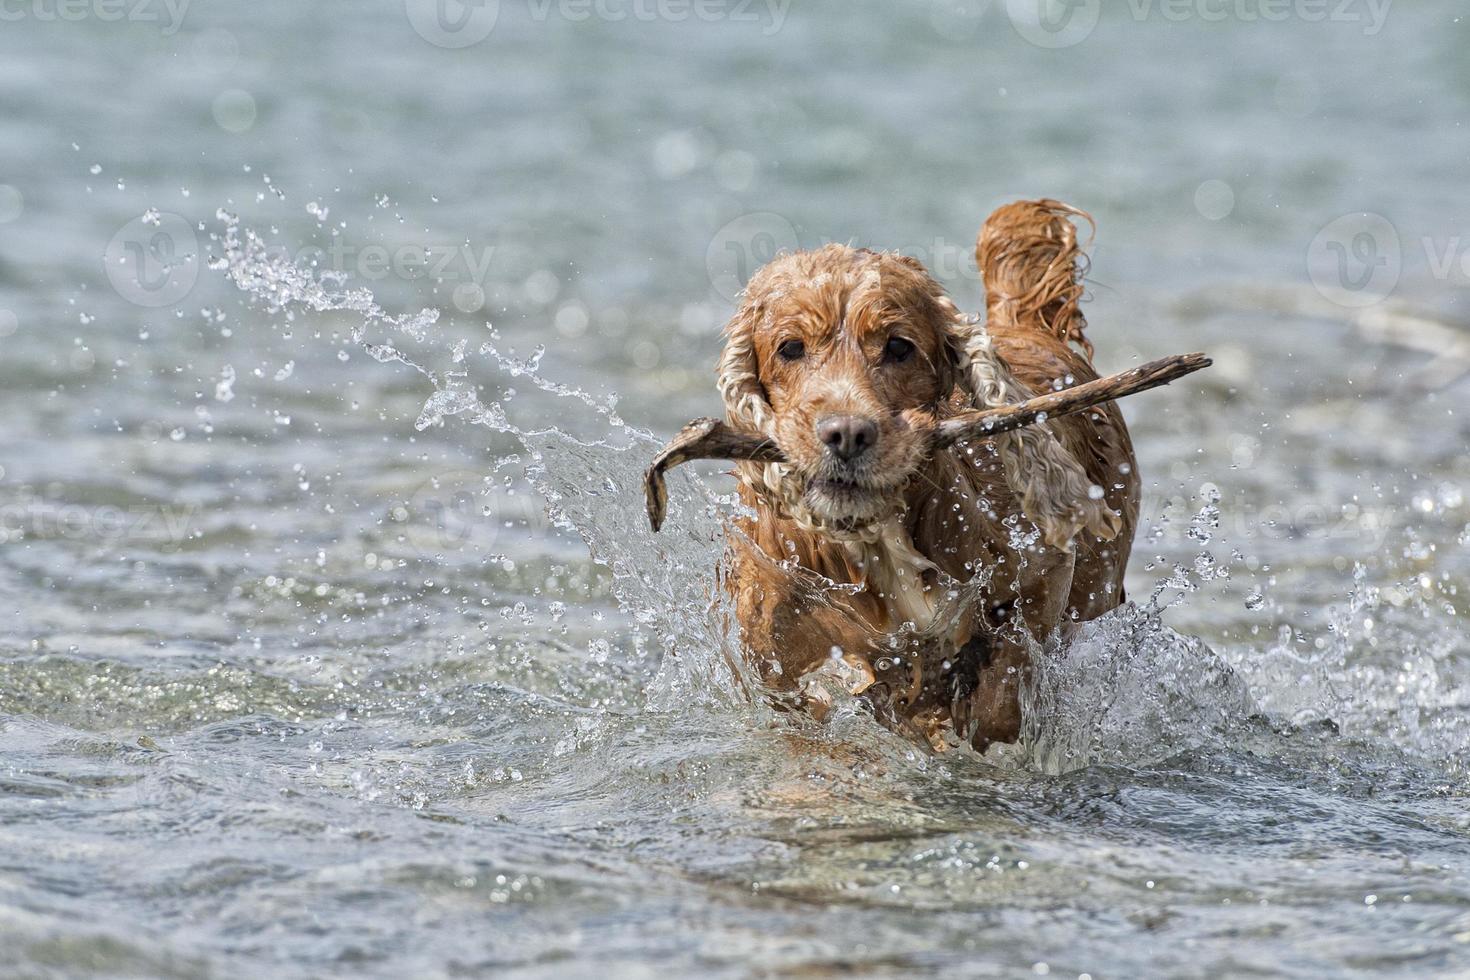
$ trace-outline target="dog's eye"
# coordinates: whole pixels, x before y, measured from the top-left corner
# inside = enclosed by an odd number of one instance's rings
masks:
[[[901,337],[892,337],[887,342],[884,349],[884,361],[890,363],[901,363],[910,359],[916,350],[914,343]]]
[[[784,360],[789,361],[795,361],[801,359],[805,352],[804,344],[801,340],[792,339],[783,342],[778,346],[777,351],[778,355]]]

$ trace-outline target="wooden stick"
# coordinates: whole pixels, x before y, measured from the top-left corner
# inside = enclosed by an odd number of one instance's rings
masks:
[[[647,511],[652,529],[656,532],[660,530],[667,509],[667,490],[663,473],[668,469],[696,459],[727,459],[767,463],[785,461],[785,456],[774,442],[733,429],[717,418],[699,418],[688,423],[658,455],[645,474],[645,494]]]
[[[1029,425],[1042,420],[1077,413],[1113,400],[1164,385],[1210,365],[1212,360],[1200,352],[1166,357],[1120,373],[1033,398],[1021,403],[965,413],[940,423],[934,437],[934,449],[946,448],[957,442],[981,439]]]
[[[1042,421],[1083,411],[1116,399],[1158,387],[1209,366],[1213,362],[1201,352],[1163,358],[1124,372],[1037,397],[1018,404],[967,412],[939,423],[932,436],[932,451],[942,450],[960,442],[983,439]],[[652,530],[659,531],[667,513],[666,470],[696,459],[724,459],[765,463],[786,462],[785,456],[773,441],[732,428],[715,418],[701,418],[688,423],[658,455],[645,474],[645,499]]]

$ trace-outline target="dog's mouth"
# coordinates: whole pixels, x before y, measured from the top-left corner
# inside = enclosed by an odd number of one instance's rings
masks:
[[[855,493],[868,488],[854,479],[835,476],[824,476],[811,480],[808,486],[819,492],[833,494],[846,494]]]
[[[881,516],[892,507],[902,481],[887,480],[879,482],[858,473],[824,471],[807,480],[804,498],[805,505],[817,516],[834,522],[849,523],[868,521]]]

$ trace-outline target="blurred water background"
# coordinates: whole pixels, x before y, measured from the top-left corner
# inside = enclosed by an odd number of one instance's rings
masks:
[[[1470,584],[1467,108],[1466,24],[1456,5],[1382,0],[1078,3],[821,0],[504,0],[473,6],[403,0],[25,0],[0,10],[0,976],[679,975],[1452,976],[1470,971],[1470,647],[1463,627]],[[643,527],[636,478],[657,437],[718,406],[711,377],[720,326],[745,275],[777,249],[841,241],[918,255],[969,309],[980,305],[972,236],[993,206],[1023,196],[1058,196],[1097,216],[1088,312],[1102,370],[1196,348],[1216,356],[1211,373],[1127,403],[1148,495],[1125,608],[1046,661],[1027,744],[994,757],[920,757],[847,704],[826,728],[772,715],[730,682],[710,586],[728,480],[677,476],[672,528],[656,539]]]

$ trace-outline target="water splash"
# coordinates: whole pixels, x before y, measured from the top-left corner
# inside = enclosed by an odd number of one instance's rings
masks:
[[[561,384],[542,373],[543,347],[524,358],[500,347],[494,328],[472,355],[468,341],[445,342],[438,334],[439,310],[390,315],[367,288],[351,288],[340,274],[301,268],[222,210],[221,256],[210,262],[241,290],[289,323],[301,312],[353,314],[352,339],[377,362],[403,364],[431,385],[415,424],[420,431],[454,418],[513,437],[526,452],[491,461],[495,469],[514,464],[543,500],[553,525],[579,535],[596,561],[611,570],[615,597],[634,625],[655,632],[666,655],[646,704],[657,710],[677,710],[695,704],[735,708],[737,723],[770,716],[763,699],[754,698],[733,627],[733,610],[718,577],[725,528],[740,506],[685,467],[669,475],[669,521],[658,536],[647,527],[641,500],[641,471],[658,443],[651,433],[629,425],[617,413],[617,399]],[[1026,692],[1026,726],[1020,746],[1003,750],[999,760],[1056,774],[1095,764],[1149,765],[1191,748],[1235,740],[1259,717],[1285,727],[1327,722],[1358,738],[1385,737],[1429,755],[1463,750],[1470,738],[1463,716],[1470,695],[1446,673],[1454,640],[1424,651],[1407,631],[1396,667],[1358,655],[1387,636],[1374,614],[1402,590],[1374,589],[1359,566],[1348,606],[1334,612],[1325,637],[1304,652],[1300,636],[1290,629],[1269,649],[1231,648],[1219,652],[1162,624],[1161,615],[1211,583],[1227,581],[1241,554],[1222,560],[1211,551],[1220,522],[1219,491],[1210,486],[1183,533],[1198,550],[1187,562],[1173,563],[1143,606],[1129,604],[1044,645]],[[554,399],[559,426],[540,428],[514,421],[514,388],[487,403],[473,372],[481,366]],[[1169,526],[1164,515],[1140,540],[1156,543]],[[1018,548],[1029,544],[1029,530],[1018,525],[1010,530]],[[580,440],[568,432],[577,424],[599,436]],[[846,587],[820,581],[813,586],[837,596]],[[1266,604],[1257,590],[1244,601],[1251,610]],[[398,338],[427,348],[427,355],[408,351]],[[838,715],[851,718],[850,703]]]
[[[1096,764],[1148,766],[1198,747],[1229,748],[1252,737],[1263,726],[1279,733],[1322,729],[1376,750],[1444,767],[1446,774],[1462,780],[1469,774],[1470,688],[1457,678],[1467,649],[1456,631],[1426,631],[1423,624],[1456,616],[1456,607],[1442,596],[1455,588],[1424,573],[1387,585],[1372,585],[1366,566],[1354,562],[1346,604],[1329,607],[1321,629],[1283,625],[1270,646],[1230,645],[1219,650],[1164,626],[1161,616],[1213,582],[1226,582],[1243,557],[1238,550],[1221,560],[1210,550],[1220,519],[1218,490],[1207,484],[1199,511],[1189,520],[1185,539],[1202,546],[1189,562],[1173,563],[1143,606],[1126,605],[1039,648],[1025,704],[1026,725],[1021,745],[1008,754],[1012,762],[1058,774]],[[1412,526],[1403,529],[1405,554],[1422,560],[1428,549],[1416,548],[1419,534]],[[1252,612],[1266,606],[1264,593],[1251,589],[1243,603]],[[1169,521],[1165,514],[1141,539],[1157,542]]]
[[[1184,636],[1162,624],[1156,611],[1129,603],[1075,629],[1064,641],[1057,637],[1036,657],[1034,674],[1023,701],[1022,759],[1044,772],[1058,774],[1097,764],[1146,765],[1186,750],[1223,739],[1259,710],[1244,679],[1229,663],[1197,638]]]
[[[1465,751],[1470,744],[1470,687],[1460,680],[1465,641],[1457,634],[1443,632],[1426,637],[1422,621],[1454,612],[1447,604],[1438,608],[1432,581],[1426,575],[1380,587],[1370,583],[1365,565],[1354,563],[1352,588],[1344,605],[1330,607],[1323,632],[1312,638],[1284,626],[1271,646],[1255,660],[1252,682],[1260,685],[1262,709],[1297,726],[1329,721],[1347,737],[1395,745],[1416,756],[1445,763],[1460,776],[1470,773]]]
[[[656,707],[715,702],[756,710],[727,626],[733,612],[716,573],[724,526],[735,504],[689,472],[674,473],[669,481],[672,504],[667,524],[657,536],[648,528],[641,501],[642,471],[658,442],[651,433],[627,425],[617,414],[615,397],[602,398],[544,377],[540,372],[541,349],[523,359],[487,340],[478,350],[502,376],[527,381],[556,400],[559,420],[569,429],[577,413],[590,416],[579,421],[605,435],[592,441],[577,439],[561,426],[536,428],[515,423],[508,408],[516,394],[511,389],[497,401],[482,401],[465,344],[452,345],[448,366],[438,368],[392,339],[396,333],[431,349],[440,311],[428,307],[412,314],[390,315],[368,289],[347,287],[341,274],[302,268],[240,223],[236,215],[220,210],[222,255],[209,264],[273,313],[293,318],[298,311],[353,314],[360,319],[351,329],[352,339],[379,363],[399,363],[421,374],[432,386],[414,425],[422,431],[451,417],[513,437],[527,451],[491,464],[520,463],[524,479],[540,494],[553,525],[581,536],[595,560],[611,570],[617,602],[638,627],[655,630],[667,654],[649,702]]]

